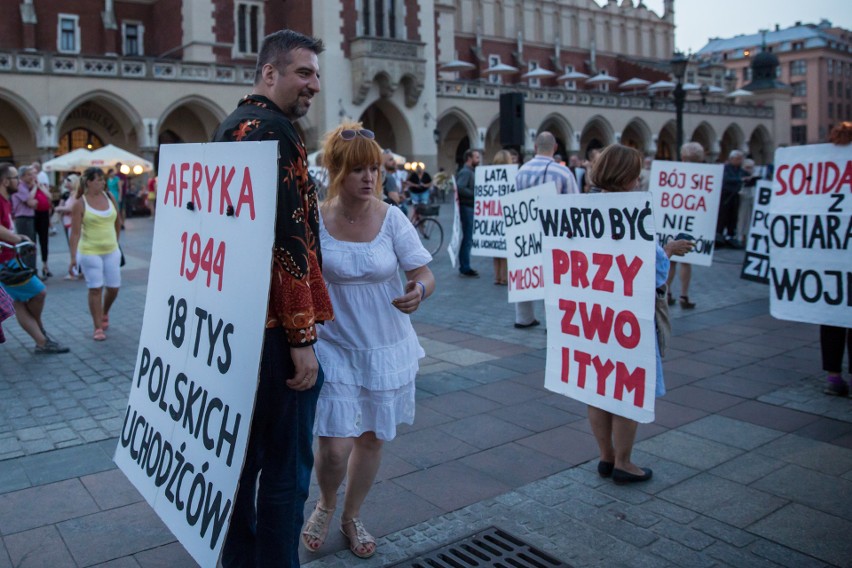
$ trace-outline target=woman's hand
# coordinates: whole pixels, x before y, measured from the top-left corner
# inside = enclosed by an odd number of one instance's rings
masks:
[[[392,300],[392,305],[402,312],[408,314],[410,314],[417,310],[421,302],[422,291],[421,286],[418,282],[409,280],[406,284],[404,295]]]
[[[691,241],[680,239],[682,240],[676,240],[670,241],[663,247],[668,257],[677,256],[681,256],[691,251],[695,246],[693,242]]]

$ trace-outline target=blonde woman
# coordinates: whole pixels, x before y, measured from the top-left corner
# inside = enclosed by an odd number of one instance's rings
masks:
[[[70,242],[70,259],[69,274],[73,274],[78,264],[84,275],[88,289],[88,303],[94,326],[93,340],[102,341],[106,339],[105,331],[109,325],[109,311],[118,294],[121,281],[120,274],[120,260],[121,254],[118,243],[121,226],[116,203],[105,190],[106,182],[102,171],[97,168],[88,168],[81,176],[76,195],[77,200],[72,207],[72,218]]]
[[[302,533],[302,540],[309,552],[316,552],[325,541],[337,502],[337,491],[347,477],[340,523],[353,554],[363,559],[374,555],[377,544],[360,519],[360,509],[379,470],[383,443],[395,437],[397,423],[413,423],[415,407],[415,380],[419,358],[425,356],[408,317],[434,291],[435,279],[427,265],[431,260],[409,220],[399,209],[381,201],[381,151],[373,133],[355,122],[347,122],[327,134],[322,154],[329,173],[328,197],[320,207],[320,239],[323,256],[323,274],[335,311],[335,319],[318,328],[317,357],[325,373],[325,382],[318,398],[314,434],[320,437],[315,469],[321,496]],[[399,268],[405,272],[405,284],[400,281]]]

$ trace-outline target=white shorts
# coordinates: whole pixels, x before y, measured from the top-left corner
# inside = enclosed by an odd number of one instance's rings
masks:
[[[110,253],[102,255],[80,255],[79,261],[79,265],[83,272],[88,289],[105,287],[112,288],[119,288],[121,283],[120,266],[120,261],[121,253],[120,249],[117,249]]]

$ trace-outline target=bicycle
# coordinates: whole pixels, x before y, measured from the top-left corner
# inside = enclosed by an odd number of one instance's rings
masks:
[[[440,205],[423,205],[419,204],[415,206],[415,213],[419,218],[414,224],[422,245],[434,257],[441,250],[443,242],[443,228],[439,221],[435,218],[439,215]]]

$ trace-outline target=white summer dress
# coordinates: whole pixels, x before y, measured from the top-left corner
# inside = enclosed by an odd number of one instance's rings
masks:
[[[378,234],[371,242],[338,241],[328,233],[320,215],[320,232],[323,274],[334,309],[335,319],[318,327],[318,341],[315,348],[325,379],[318,401],[314,435],[334,437],[356,437],[371,430],[381,440],[392,440],[396,434],[396,425],[402,423],[413,424],[415,409],[415,377],[419,367],[418,359],[425,356],[407,314],[402,313],[391,304],[392,300],[403,295],[404,291],[399,269],[411,270],[429,263],[432,257],[423,247],[410,221],[398,208],[390,206]]]

